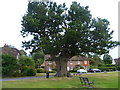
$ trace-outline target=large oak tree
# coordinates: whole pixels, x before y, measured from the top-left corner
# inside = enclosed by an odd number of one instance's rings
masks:
[[[118,45],[118,42],[114,41],[112,41],[112,37],[113,31],[110,31],[109,25],[109,21],[105,19],[97,18],[92,18],[90,11],[88,6],[85,7],[80,5],[80,3],[74,2],[71,5],[69,9],[66,7],[65,3],[59,5],[55,2],[29,2],[28,5],[27,13],[23,16],[21,33],[23,37],[27,37],[28,35],[32,35],[33,39],[29,41],[25,41],[23,42],[23,46],[27,49],[31,49],[34,51],[32,52],[43,50],[44,54],[49,54],[51,55],[51,59],[55,61],[56,63],[57,72],[56,76],[67,76],[67,62],[72,56],[77,55],[85,55],[93,53],[96,53],[101,55],[105,53],[108,53],[110,48],[112,48]]]

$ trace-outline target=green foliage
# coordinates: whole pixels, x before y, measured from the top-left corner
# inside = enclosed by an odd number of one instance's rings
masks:
[[[44,71],[45,70],[41,68],[37,68],[37,73],[43,73]]]
[[[23,37],[28,37],[26,36],[31,35],[34,37],[29,41],[24,41],[22,46],[26,48],[24,49],[32,49],[33,52],[43,50],[44,54],[48,54],[52,55],[52,59],[54,60],[58,60],[58,59],[62,60],[66,58],[66,60],[70,60],[67,58],[77,55],[84,55],[94,53],[100,54],[101,55],[109,52],[110,48],[113,48],[120,44],[120,43],[116,41],[112,41],[113,36],[112,38],[113,31],[110,31],[109,25],[109,21],[107,19],[95,18],[94,17],[93,19],[88,6],[81,6],[80,3],[74,2],[71,3],[69,10],[66,6],[65,3],[59,5],[55,2],[47,2],[49,3],[43,2],[29,2],[28,4],[28,8],[27,13],[23,16],[22,21],[22,28],[21,33]],[[63,68],[58,67],[57,69],[61,70]]]
[[[43,3],[39,2],[29,2],[28,4],[28,8],[27,15],[26,13],[23,17],[22,24],[23,27],[21,33],[23,37],[26,37],[28,34],[29,33],[34,36],[32,40],[27,42],[23,42],[23,46],[27,49],[32,48],[33,50],[34,51],[39,50],[43,50],[44,53],[47,54],[45,53],[56,55],[58,55],[60,52],[63,57],[72,56],[78,54],[84,54],[82,53],[88,54],[89,52],[93,53],[102,54],[109,52],[109,49],[118,45],[119,43],[111,40],[112,38],[113,31],[111,32],[110,33],[109,25],[109,21],[105,19],[97,18],[98,19],[93,18],[88,9],[90,7],[86,6],[87,7],[80,6],[80,3],[74,2],[73,2],[68,10],[64,2],[64,4],[57,5],[56,2]]]
[[[95,62],[93,58],[89,58],[89,64],[91,65],[95,65]]]
[[[34,52],[32,55],[32,57],[35,61],[36,63],[38,59],[42,59],[43,60],[44,59],[44,55],[43,51],[37,51],[39,52]]]
[[[116,67],[119,72],[120,70],[120,65]]]
[[[107,67],[117,66],[115,64],[105,64],[106,68]]]
[[[77,73],[77,69],[73,69],[73,70],[68,71],[71,73]]]
[[[21,72],[23,76],[32,76],[36,75],[35,64],[34,60],[32,58],[25,56],[21,56],[19,59],[19,63],[21,67]]]
[[[103,56],[103,60],[105,64],[112,64],[112,57],[110,55],[106,54]]]
[[[19,59],[19,63],[21,67],[24,66],[30,66],[35,67],[35,63],[33,59],[27,56],[21,56]]]
[[[63,4],[57,5],[56,2],[43,3],[39,2],[29,2],[28,4],[28,8],[27,15],[26,13],[23,17],[22,24],[23,27],[21,33],[23,37],[26,37],[28,34],[29,33],[34,36],[32,40],[27,42],[23,42],[23,46],[27,49],[32,48],[33,50],[34,51],[39,50],[43,50],[44,53],[47,54],[45,53],[56,55],[58,55],[60,52],[63,57],[72,56],[78,54],[83,54],[83,53],[87,54],[90,52],[92,53],[103,54],[108,52],[110,48],[117,46],[119,43],[111,40],[112,38],[113,30],[111,33],[109,27],[109,21],[105,19],[97,18],[98,19],[93,18],[88,9],[90,7],[86,6],[87,7],[80,6],[80,3],[74,2],[71,4],[70,9],[67,10],[65,3]]]
[[[44,61],[44,55],[43,51],[38,51],[33,53],[32,54],[32,58],[34,59],[36,67],[41,65]]]
[[[96,54],[92,56],[93,61],[94,59],[94,64],[93,65],[97,66],[101,64],[102,65],[103,64],[103,60],[101,59],[99,55]]]
[[[36,66],[37,67],[41,65],[42,63],[43,65],[44,60],[43,62],[43,58],[42,60],[41,58],[37,60],[35,64]]]
[[[55,73],[57,72],[53,70],[51,71],[47,71],[50,73]]]
[[[99,67],[97,68],[103,71],[116,71],[118,69],[115,67]]]
[[[19,70],[19,64],[18,66],[17,61],[15,57],[8,55],[3,54],[2,57],[2,75],[5,76],[12,76],[14,73],[15,72],[18,70]]]
[[[36,74],[36,69],[33,67],[29,66],[25,66],[23,69],[22,74],[24,76],[35,76]]]
[[[16,77],[20,77],[21,76],[21,72],[20,74],[19,70],[18,70],[14,72],[12,76]]]

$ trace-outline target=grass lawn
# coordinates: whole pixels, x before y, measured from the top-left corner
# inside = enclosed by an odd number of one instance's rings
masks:
[[[44,78],[40,79],[34,79],[24,80],[8,81],[3,81],[2,83],[2,87],[5,88],[85,88],[83,87],[82,87],[80,83],[79,76],[74,76],[71,78],[65,78],[67,77],[61,78],[53,77],[48,79]],[[93,79],[95,83],[93,86],[96,88],[118,88],[118,73],[116,72],[113,72],[109,73],[102,73],[84,74],[80,76],[85,76],[89,78],[92,82]]]

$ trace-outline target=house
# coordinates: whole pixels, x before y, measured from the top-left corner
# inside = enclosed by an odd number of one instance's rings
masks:
[[[70,71],[68,70],[73,70],[73,68],[78,67],[76,68],[80,69],[80,67],[82,67],[87,70],[89,69],[89,59],[87,57],[77,56],[73,56],[67,63],[67,70]]]
[[[15,48],[11,47],[10,46],[5,44],[3,48],[2,46],[2,54],[7,54],[13,56],[17,59],[19,58],[20,54],[19,50]]]
[[[89,59],[87,57],[77,56],[73,56],[69,61],[68,59],[67,65],[67,69],[68,71],[73,70],[76,66],[79,70],[80,68],[81,67],[87,70],[89,69]],[[46,70],[51,71],[54,69],[55,69],[56,64],[55,63],[54,61],[50,61],[50,59],[49,61],[50,55],[45,55],[44,58],[44,63],[40,66],[42,67]]]
[[[115,63],[115,64],[120,65],[120,57],[116,59],[114,59]]]

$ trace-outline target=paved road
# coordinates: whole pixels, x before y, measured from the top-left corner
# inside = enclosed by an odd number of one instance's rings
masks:
[[[46,76],[35,76],[31,77],[27,77],[15,78],[6,78],[0,79],[0,81],[8,81],[21,80],[29,79],[38,78],[46,78]],[[110,73],[108,72],[97,72],[100,73]],[[95,74],[93,73],[83,73],[86,74]],[[55,77],[52,75],[50,75],[50,77]],[[120,72],[120,71],[112,71],[115,72]],[[78,74],[77,72],[76,74]],[[80,73],[79,72],[79,74],[80,74]]]
[[[21,80],[29,79],[38,78],[46,78],[46,76],[35,76],[31,77],[27,77],[15,78],[6,78],[0,79],[0,81],[8,81]],[[54,76],[49,76],[52,77]]]

